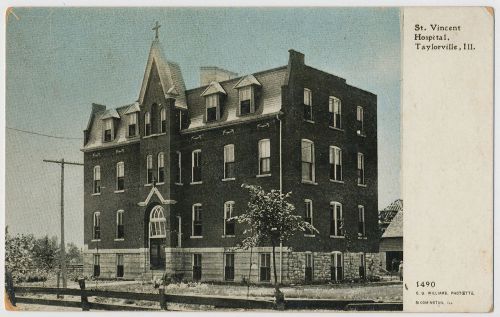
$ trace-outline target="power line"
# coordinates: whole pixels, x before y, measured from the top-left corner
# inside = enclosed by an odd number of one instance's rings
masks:
[[[83,138],[70,137],[58,136],[46,134],[38,132],[31,131],[19,129],[18,128],[6,127],[9,130],[11,130],[24,133],[35,135],[52,138],[58,139],[77,140],[83,140]]]

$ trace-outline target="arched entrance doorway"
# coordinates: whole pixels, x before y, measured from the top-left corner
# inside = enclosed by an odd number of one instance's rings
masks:
[[[166,231],[166,221],[164,209],[162,206],[158,205],[153,207],[150,213],[149,222],[149,237],[150,269],[165,269],[165,253]]]

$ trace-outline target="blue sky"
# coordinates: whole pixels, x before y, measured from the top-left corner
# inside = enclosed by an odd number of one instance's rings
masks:
[[[291,48],[305,54],[306,64],[347,79],[348,83],[378,94],[379,208],[400,197],[400,39],[399,8],[269,8],[265,9],[191,8],[97,8],[14,8],[17,18],[10,17],[7,22],[7,37],[6,126],[53,135],[80,138],[87,123],[92,102],[120,106],[137,100],[151,42],[155,35],[151,29],[156,19],[161,23],[160,38],[168,59],[180,64],[187,88],[198,86],[200,66],[214,65],[245,74],[285,65]],[[43,158],[82,161],[81,140],[48,138],[6,130],[6,222],[11,232],[57,235],[59,231],[59,193],[60,169],[58,165],[43,163]],[[66,169],[66,239],[81,245],[83,240],[83,168],[69,165]]]

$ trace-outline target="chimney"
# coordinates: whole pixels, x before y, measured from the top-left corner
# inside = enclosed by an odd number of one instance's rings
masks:
[[[303,53],[295,51],[296,50],[290,49],[289,52],[289,63],[290,63],[294,65],[304,65],[305,63],[305,57]]]
[[[200,85],[203,86],[210,84],[213,81],[219,82],[237,77],[238,75],[237,73],[233,72],[214,66],[203,66],[205,67],[200,67]]]

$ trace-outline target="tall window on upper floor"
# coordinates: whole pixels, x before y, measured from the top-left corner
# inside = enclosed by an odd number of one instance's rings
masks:
[[[192,183],[197,183],[202,181],[201,174],[201,168],[202,158],[201,154],[202,154],[200,149],[192,151]]]
[[[116,190],[119,191],[123,191],[124,189],[124,162],[118,162],[116,166]]]
[[[146,184],[152,184],[153,180],[153,160],[152,155],[148,155],[146,159]]]
[[[93,170],[93,193],[95,194],[99,194],[101,191],[101,173],[100,166],[95,166]]]
[[[365,185],[365,177],[364,156],[363,154],[358,152],[357,157],[357,167],[358,181],[358,185]]]
[[[129,137],[133,137],[137,135],[137,120],[138,114],[139,113],[135,112],[128,115],[128,135]]]
[[[100,223],[101,225],[100,216],[100,212],[94,212],[93,217],[93,240],[100,240],[101,238],[101,228]]]
[[[342,181],[342,150],[339,148],[335,146],[330,146],[329,150],[330,172],[330,180],[338,181]]]
[[[144,116],[145,128],[145,136],[147,136],[151,135],[152,128],[151,127],[151,116],[149,112],[146,112]]]
[[[235,220],[230,218],[234,217],[233,216],[235,202],[233,201],[229,201],[224,203],[224,236],[234,236],[235,234]]]
[[[252,86],[247,86],[239,89],[239,102],[240,110],[239,108],[240,115],[244,115],[247,114],[252,113],[256,110],[253,108],[255,108],[253,100],[253,93]]]
[[[160,133],[166,133],[167,127],[166,122],[166,108],[164,107],[162,107],[160,111]]]
[[[363,107],[359,106],[357,106],[357,121],[356,126],[357,134],[360,135],[364,135],[364,112]]]
[[[259,141],[258,145],[259,165],[259,175],[266,175],[271,173],[270,163],[271,163],[270,143],[270,139],[264,139]]]
[[[192,236],[194,237],[198,237],[202,236],[202,205],[200,204],[194,204],[192,208]]]
[[[342,128],[341,119],[341,100],[333,96],[329,96],[329,126],[335,128],[340,129]]]
[[[183,111],[179,109],[178,112],[178,125],[179,131],[183,129],[183,115],[184,117]]]
[[[365,217],[365,213],[364,206],[360,205],[358,205],[358,236],[361,237],[365,237],[366,235]]]
[[[302,180],[308,182],[315,182],[315,165],[314,148],[314,144],[311,140],[303,139],[301,141],[301,147],[302,169]]]
[[[104,142],[109,142],[113,140],[113,118],[109,118],[104,120]]]
[[[176,177],[176,183],[178,184],[182,184],[182,156],[181,152],[177,151],[177,160]]]
[[[162,152],[161,151],[158,155],[158,183],[164,183],[165,181],[165,177],[164,158],[164,153]]]
[[[206,121],[208,122],[215,121],[219,119],[220,119],[220,102],[219,93],[214,93],[216,94],[212,94],[205,97],[206,107]]]
[[[118,210],[116,214],[116,239],[124,239],[124,230],[123,217],[124,211],[122,210]]]
[[[304,109],[304,119],[309,121],[313,121],[313,114],[312,97],[312,93],[310,89],[304,88],[304,94],[303,92],[304,101],[303,99]]]
[[[235,177],[235,159],[234,148],[234,144],[229,144],[224,146],[224,179],[234,179]]]
[[[313,225],[313,207],[312,200],[308,199],[305,199],[304,203],[305,205],[305,210],[304,221],[312,225]],[[314,232],[311,230],[307,229],[304,233],[306,235],[314,235]]]
[[[344,222],[342,210],[342,206],[343,205],[338,202],[331,202],[330,205],[330,215],[331,219],[330,228],[330,235],[334,237],[343,237],[344,235]]]

